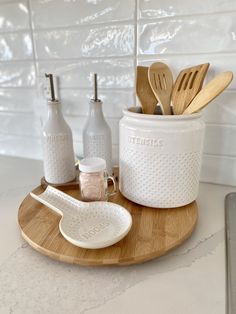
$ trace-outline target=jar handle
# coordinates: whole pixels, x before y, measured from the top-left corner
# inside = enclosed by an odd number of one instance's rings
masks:
[[[111,196],[115,195],[117,191],[117,187],[115,179],[113,176],[108,176],[107,178],[107,182],[109,179],[112,181],[113,185],[113,190],[111,192],[107,191],[107,196]]]

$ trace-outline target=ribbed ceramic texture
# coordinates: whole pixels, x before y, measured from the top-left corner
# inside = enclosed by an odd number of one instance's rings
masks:
[[[153,119],[139,118],[140,114],[133,114],[133,117],[127,117],[125,112],[125,117],[121,120],[120,127],[120,189],[122,194],[129,199],[139,204],[147,206],[161,208],[182,206],[188,204],[196,199],[198,192],[199,181],[204,130],[204,124],[199,116],[193,119],[179,120],[176,118],[165,120],[159,117]]]
[[[102,158],[106,160],[106,168],[109,174],[112,175],[112,139],[111,130],[104,116],[103,111],[103,104],[101,100],[94,101],[96,100],[91,99],[89,105],[89,113],[87,121],[83,130],[83,152],[85,158],[90,157],[98,157]]]
[[[105,247],[113,244],[119,241],[127,234],[130,229],[132,224],[132,220],[131,216],[127,210],[121,206],[117,204],[109,202],[82,202],[52,187],[48,186],[46,190],[42,194],[38,195],[31,193],[31,196],[40,202],[62,215],[64,216],[60,221],[59,227],[62,234],[68,241],[80,247],[93,249]]]
[[[42,141],[44,162],[44,173],[46,181],[50,183],[65,183],[71,181],[75,178],[75,165],[74,167],[75,162],[73,152],[73,146],[71,134],[59,134],[57,135],[47,135],[42,137]]]
[[[71,181],[75,179],[75,162],[74,155],[72,134],[71,130],[69,126],[65,120],[61,111],[61,105],[59,101],[48,101],[48,118],[43,128],[42,133],[43,160],[44,168],[44,175],[47,182],[55,184],[65,183]]]
[[[98,157],[102,158],[106,160],[106,168],[109,174],[112,174],[112,160],[111,141],[111,137],[110,137],[105,134],[100,134],[102,135],[96,135],[86,136],[84,139],[84,156],[89,157]]]

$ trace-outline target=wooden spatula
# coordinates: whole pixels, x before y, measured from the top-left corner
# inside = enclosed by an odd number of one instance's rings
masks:
[[[162,109],[163,114],[169,115],[173,112],[171,112],[170,101],[173,84],[173,77],[171,72],[169,68],[166,64],[159,62],[154,62],[149,68],[148,72],[148,76],[149,82],[153,92],[155,95]]]
[[[183,114],[191,114],[197,112],[202,109],[210,102],[214,99],[228,87],[233,78],[233,73],[230,71],[226,72],[225,72],[218,75],[205,86],[204,87],[196,96],[191,103],[185,110]]]
[[[137,66],[136,87],[136,93],[141,104],[143,113],[146,114],[154,114],[155,109],[158,102],[149,84],[148,77],[148,67],[141,66]]]
[[[173,110],[174,114],[182,114],[202,87],[203,83],[205,77],[210,64],[208,63],[203,64],[188,68],[181,71],[178,76],[175,82],[171,98],[172,102]]]

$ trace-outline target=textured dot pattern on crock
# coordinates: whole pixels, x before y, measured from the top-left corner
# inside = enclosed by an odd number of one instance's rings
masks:
[[[122,184],[122,193],[131,200],[140,204],[153,207],[177,207],[183,204],[188,204],[196,198],[198,190],[198,185],[200,170],[201,152],[189,152],[178,154],[163,154],[154,152],[137,151],[125,148],[121,149],[120,171]]]

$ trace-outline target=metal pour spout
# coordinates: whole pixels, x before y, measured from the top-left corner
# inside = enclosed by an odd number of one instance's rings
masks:
[[[101,102],[101,101],[98,97],[98,88],[97,77],[97,73],[94,73],[94,96],[93,100],[96,102]]]
[[[45,73],[45,77],[48,78],[49,78],[50,87],[51,95],[51,101],[56,101],[54,88],[53,75],[54,74],[49,74]]]

